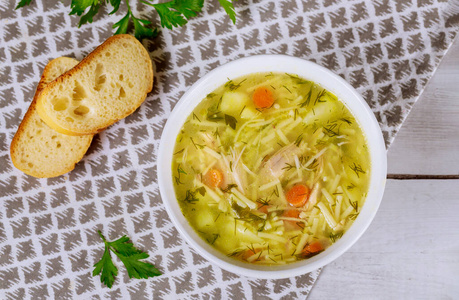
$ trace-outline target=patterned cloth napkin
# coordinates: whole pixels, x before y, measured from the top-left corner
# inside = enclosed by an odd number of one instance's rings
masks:
[[[121,15],[107,15],[109,8],[95,18],[94,23],[77,28],[78,18],[68,16],[69,7],[59,1],[34,1],[31,6],[15,11],[15,0],[0,1],[0,299],[42,298],[73,299],[131,298],[136,299],[182,299],[306,298],[321,270],[300,276],[281,280],[259,280],[246,278],[225,271],[205,260],[185,243],[170,221],[158,193],[156,162],[159,139],[164,125],[177,100],[196,80],[217,66],[241,57],[264,53],[279,53],[304,58],[326,67],[345,78],[364,96],[380,123],[387,145],[391,142],[406,116],[452,42],[459,25],[459,5],[458,1],[428,0],[342,0],[243,0],[236,2],[237,22],[234,26],[216,0],[207,0],[202,13],[182,28],[162,31],[158,38],[143,42],[156,66],[154,90],[135,113],[96,136],[88,153],[72,173],[52,179],[38,179],[25,175],[13,167],[9,155],[9,144],[32,98],[43,68],[49,60],[61,56],[70,56],[80,60],[113,33],[111,27]],[[130,280],[118,261],[120,273],[111,290],[99,283],[100,277],[91,277],[92,265],[102,257],[103,245],[97,233],[98,228],[111,240],[127,234],[137,246],[151,253],[150,261],[162,271],[162,276],[146,280]],[[157,15],[149,7],[140,3],[131,3],[134,13],[160,24]]]

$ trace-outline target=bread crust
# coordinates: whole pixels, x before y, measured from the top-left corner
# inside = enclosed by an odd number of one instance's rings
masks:
[[[41,92],[37,100],[37,110],[42,120],[52,128],[57,131],[63,134],[77,136],[93,134],[100,132],[120,119],[125,118],[136,110],[144,101],[148,93],[152,91],[154,77],[152,63],[149,54],[140,42],[132,36],[127,34],[119,34],[109,38],[94,50],[77,65],[74,68],[60,76],[46,86]],[[79,73],[87,65],[91,62],[102,52],[113,44],[120,43],[126,39],[130,40],[138,45],[146,59],[149,76],[148,81],[148,86],[144,92],[140,91],[142,95],[134,104],[132,109],[124,111],[123,114],[114,119],[107,120],[92,130],[80,130],[73,128],[71,129],[63,127],[57,120],[50,115],[48,110],[45,106],[45,102],[51,89],[63,84],[63,83]]]
[[[60,57],[51,61],[45,66],[34,96],[31,103],[20,124],[17,131],[12,140],[10,147],[10,154],[13,164],[16,168],[29,175],[39,178],[44,178],[55,177],[66,173],[74,169],[75,165],[80,161],[86,152],[90,145],[93,137],[92,134],[78,139],[78,143],[81,149],[81,150],[78,154],[77,159],[70,161],[60,169],[52,171],[48,170],[27,168],[20,162],[21,156],[20,144],[30,130],[36,124],[33,124],[33,120],[36,116],[37,97],[51,79],[51,68],[59,64],[63,65],[76,63],[77,61],[73,59],[64,57]],[[44,130],[54,130],[48,127],[44,127]],[[49,162],[52,163],[53,158],[49,158]],[[44,122],[42,126],[47,126]]]

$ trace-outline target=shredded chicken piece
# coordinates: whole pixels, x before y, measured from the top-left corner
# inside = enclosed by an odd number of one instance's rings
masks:
[[[265,175],[269,175],[275,178],[280,178],[285,171],[286,164],[294,164],[294,159],[295,155],[298,155],[302,153],[302,150],[294,144],[289,144],[278,151],[265,162],[262,168],[261,174]]]

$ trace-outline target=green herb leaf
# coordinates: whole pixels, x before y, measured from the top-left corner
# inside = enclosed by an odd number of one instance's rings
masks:
[[[31,4],[32,0],[20,0],[16,7],[14,8],[17,9]]]
[[[130,242],[128,237],[124,236],[119,239],[112,242],[107,241],[100,231],[98,232],[105,244],[105,250],[101,260],[94,265],[93,276],[99,275],[100,273],[102,283],[111,288],[117,275],[118,271],[111,258],[110,251],[112,251],[122,262],[126,268],[127,271],[130,278],[147,278],[162,275],[151,263],[140,261],[142,259],[149,258],[148,254],[138,249]]]
[[[227,14],[234,24],[236,23],[236,15],[235,10],[233,4],[231,0],[218,0],[220,4],[224,9]]]
[[[122,0],[109,0],[109,4],[110,3],[112,7],[113,5],[113,10],[108,14],[110,15],[116,13],[118,11],[121,1]]]
[[[156,37],[158,35],[158,31],[156,27],[154,29],[146,27],[146,25],[150,25],[152,23],[149,21],[135,18],[131,12],[131,16],[134,24],[135,33],[135,37],[139,40],[146,38]]]
[[[161,274],[158,269],[151,264],[146,262],[140,261],[141,259],[145,259],[149,257],[148,253],[142,252],[128,256],[125,256],[119,253],[115,252],[115,253],[125,266],[128,272],[128,276],[131,278],[144,279],[151,277],[162,275]]]
[[[106,244],[104,253],[101,260],[94,265],[95,269],[93,271],[92,275],[95,276],[100,274],[100,278],[101,282],[105,284],[107,287],[111,288],[112,286],[118,271],[116,267],[113,263],[111,257],[109,248],[107,244]]]
[[[234,117],[227,114],[225,114],[225,121],[226,125],[229,125],[234,131],[236,128],[237,121]]]
[[[201,194],[201,196],[205,196],[206,194],[206,190],[204,186],[202,186],[199,188],[195,190]]]
[[[161,26],[171,29],[174,27],[182,26],[186,24],[188,19],[197,15],[202,9],[204,0],[173,0],[168,2],[153,4],[148,2],[140,1],[145,4],[149,5],[155,8],[159,15],[161,20]]]
[[[112,26],[113,29],[118,28],[115,33],[115,35],[119,34],[123,34],[127,33],[128,26],[130,18],[130,13],[128,12],[124,17]]]
[[[101,5],[96,2],[98,1],[93,1],[96,3],[92,5],[91,6],[89,10],[86,14],[82,15],[79,22],[78,27],[79,28],[83,25],[87,23],[92,23],[93,21],[93,17],[98,13],[100,6]],[[77,14],[80,15],[82,14]],[[71,12],[70,14],[72,14]]]

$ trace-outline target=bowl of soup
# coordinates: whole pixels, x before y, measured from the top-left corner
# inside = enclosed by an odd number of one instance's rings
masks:
[[[242,275],[260,278],[285,278],[310,272],[334,260],[352,246],[368,227],[375,215],[383,195],[386,177],[386,151],[381,131],[373,113],[361,96],[344,80],[330,71],[314,63],[298,58],[281,55],[260,55],[240,59],[218,67],[197,81],[180,99],[170,115],[162,133],[157,164],[160,193],[170,218],[185,240],[200,254],[223,269]]]

